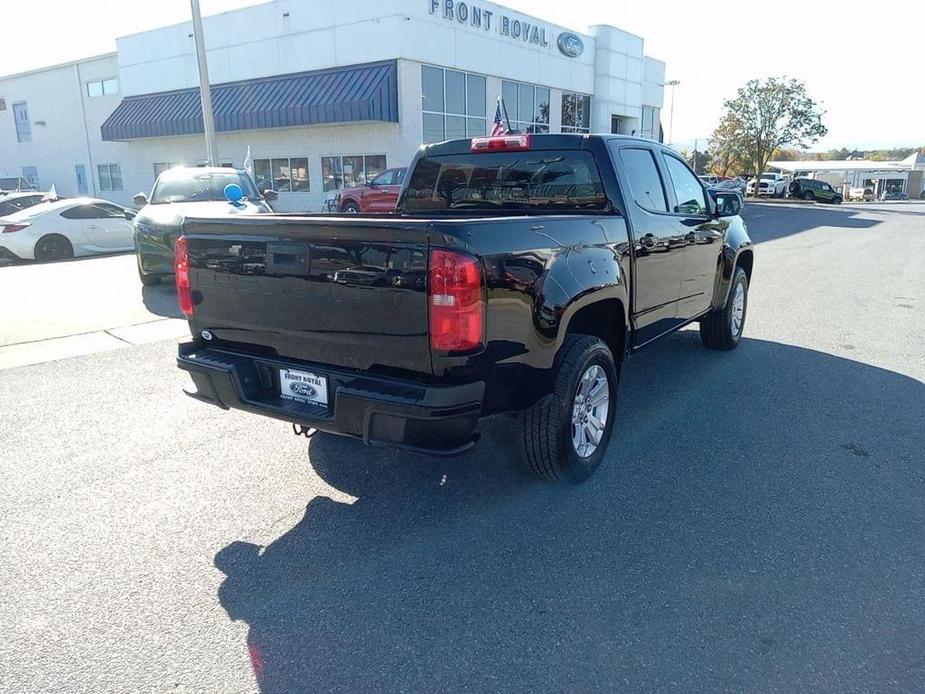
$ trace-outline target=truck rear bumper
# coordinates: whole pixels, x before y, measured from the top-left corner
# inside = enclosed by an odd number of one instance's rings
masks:
[[[361,439],[367,444],[385,444],[437,455],[453,455],[471,447],[475,441],[475,430],[482,406],[484,382],[447,386],[437,386],[273,357],[256,356],[217,348],[200,348],[192,342],[179,345],[178,367],[190,373],[198,392],[188,394],[196,399],[227,409],[232,408],[263,415],[332,433]],[[280,396],[279,372],[281,368],[308,370],[327,377],[329,406],[293,401]]]

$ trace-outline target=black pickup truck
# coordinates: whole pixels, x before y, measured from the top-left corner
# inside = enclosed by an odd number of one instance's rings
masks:
[[[613,427],[621,362],[638,349],[696,320],[707,347],[729,350],[740,342],[754,257],[735,192],[710,194],[677,153],[651,141],[617,136],[559,135],[509,135],[452,141],[422,147],[412,162],[394,216],[260,216],[186,220],[176,246],[177,293],[195,339],[180,345],[178,365],[192,375],[198,400],[290,421],[297,433],[315,429],[436,454],[454,454],[473,446],[480,417],[515,412],[521,422],[519,448],[530,470],[543,478],[575,483],[588,477],[602,461]]]

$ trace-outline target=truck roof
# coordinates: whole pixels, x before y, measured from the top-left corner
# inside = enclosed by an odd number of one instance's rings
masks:
[[[615,134],[530,134],[531,142],[531,149],[572,149],[576,150],[585,148],[585,144],[588,140],[597,139],[606,141],[615,140],[634,142],[651,146],[666,147],[664,145],[655,141],[634,136]],[[471,138],[466,138],[425,145],[421,147],[423,156],[439,156],[465,154],[470,153]]]

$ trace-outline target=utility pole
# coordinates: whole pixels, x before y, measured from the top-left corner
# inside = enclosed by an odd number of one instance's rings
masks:
[[[671,101],[670,116],[668,136],[668,145],[672,145],[673,123],[673,115],[675,99],[675,88],[680,84],[680,80],[672,80],[660,85],[663,86],[669,86],[672,88],[671,93]]]
[[[208,164],[212,166],[217,166],[214,120],[208,72],[206,51],[199,0],[190,0],[191,4],[193,28],[197,57],[202,109]]]

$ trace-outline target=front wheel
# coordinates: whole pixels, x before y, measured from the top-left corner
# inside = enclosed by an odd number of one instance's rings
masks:
[[[617,401],[618,370],[612,354],[606,344],[595,336],[569,335],[559,351],[553,392],[521,415],[520,430],[521,455],[530,471],[542,479],[574,484],[584,481],[594,473],[603,459],[612,433]]]
[[[353,202],[348,202],[342,206],[341,210],[343,214],[359,214],[360,210],[357,204]]]
[[[707,348],[722,350],[732,350],[739,344],[744,328],[747,308],[748,278],[745,272],[741,267],[737,267],[734,272],[729,297],[724,307],[711,313],[700,321],[700,334],[702,341]]]
[[[160,284],[162,279],[160,275],[150,274],[145,274],[142,269],[142,264],[141,257],[136,254],[137,269],[140,282],[144,286],[152,286]]]

